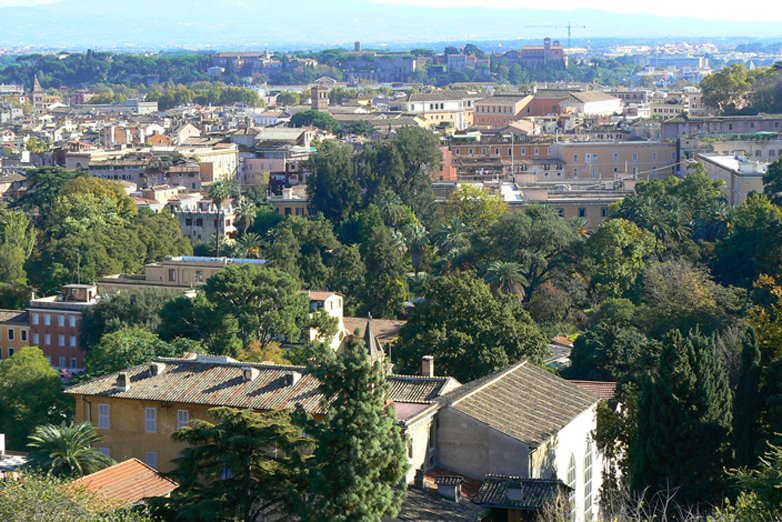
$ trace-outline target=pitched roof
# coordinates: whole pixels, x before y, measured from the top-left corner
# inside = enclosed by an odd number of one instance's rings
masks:
[[[489,474],[485,478],[480,490],[474,499],[475,503],[486,507],[505,508],[539,512],[543,511],[561,495],[567,492],[568,488],[560,480],[524,479],[514,476],[495,475]],[[517,493],[509,495],[508,489],[516,489]]]
[[[108,500],[125,505],[132,505],[152,497],[166,496],[179,487],[177,483],[158,474],[156,470],[135,458],[127,460],[81,478],[71,483],[70,487],[82,487],[86,490]]]
[[[534,446],[541,444],[567,425],[577,416],[598,402],[599,398],[578,386],[528,362],[524,361],[504,370],[464,385],[437,400],[511,437]]]
[[[320,383],[305,367],[242,362],[226,357],[199,355],[195,358],[180,359],[174,358],[157,358],[165,367],[155,376],[150,371],[150,364],[142,364],[123,371],[129,375],[130,387],[124,391],[115,386],[120,371],[68,387],[65,392],[72,395],[107,396],[124,399],[196,404],[265,410],[292,409],[298,404],[311,413],[322,413]],[[390,386],[389,400],[396,402],[430,404],[439,396],[458,386],[459,382],[447,377],[425,377],[389,374],[386,378]],[[253,380],[244,380],[245,367],[257,372]],[[291,384],[285,374],[297,373],[300,377]]]
[[[469,502],[455,502],[444,498],[431,491],[424,491],[412,487],[407,490],[405,499],[398,517],[391,520],[402,522],[476,522],[481,521],[486,510]]]
[[[398,338],[401,327],[405,325],[407,321],[401,320],[396,320],[380,319],[372,318],[372,324],[373,332],[378,339],[382,341],[387,341]],[[351,333],[358,331],[358,336],[363,336],[367,322],[367,318],[355,317],[344,317],[343,321],[347,330]]]
[[[619,99],[605,92],[601,91],[584,91],[580,92],[571,92],[569,96],[582,103],[586,103],[604,101],[613,101]]]
[[[0,310],[0,323],[7,324],[28,324],[28,314],[26,311],[14,310]]]
[[[581,387],[590,393],[604,400],[612,400],[616,395],[617,383],[615,382],[595,381],[571,380],[571,382]]]

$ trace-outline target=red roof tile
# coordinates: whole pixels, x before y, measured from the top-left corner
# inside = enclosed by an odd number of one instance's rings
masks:
[[[572,380],[570,382],[579,386],[585,390],[595,395],[604,400],[610,400],[614,398],[616,394],[617,382],[592,381]]]
[[[179,487],[177,483],[161,476],[152,467],[134,458],[125,461],[83,477],[73,482],[71,487],[82,487],[86,490],[110,501],[126,505],[131,505],[152,497],[166,496]]]

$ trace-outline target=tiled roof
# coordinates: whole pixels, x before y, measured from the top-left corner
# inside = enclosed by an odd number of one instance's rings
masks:
[[[543,511],[553,502],[557,500],[558,496],[566,493],[568,488],[560,480],[524,479],[519,477],[488,474],[485,478],[480,490],[474,499],[475,503],[485,507],[506,508],[538,512]],[[519,490],[515,497],[512,493],[509,499],[508,490],[512,488]]]
[[[373,332],[378,339],[382,341],[386,341],[398,338],[401,327],[405,325],[407,321],[399,320],[376,319],[372,318],[372,324]],[[363,337],[367,322],[367,318],[353,317],[344,317],[343,321],[346,329],[352,334],[358,329],[358,336]]]
[[[602,91],[584,91],[582,92],[571,92],[570,96],[576,100],[582,103],[586,103],[604,101],[613,101],[619,99],[609,94]]]
[[[441,497],[432,491],[424,491],[412,487],[407,490],[407,494],[399,515],[392,522],[476,522],[481,521],[486,509],[469,502],[455,502]]]
[[[14,310],[0,310],[0,323],[9,324],[28,324],[28,314],[26,311]]]
[[[536,446],[544,442],[568,424],[577,416],[598,402],[598,398],[580,387],[528,362],[524,361],[505,370],[466,384],[443,396],[438,401],[520,441]]]
[[[604,400],[612,400],[616,395],[617,383],[615,382],[593,381],[571,380],[571,382],[586,390],[590,393]]]
[[[166,496],[179,487],[177,483],[161,476],[152,467],[134,458],[125,461],[83,477],[73,482],[70,486],[76,488],[82,487],[86,490],[108,500],[124,505],[132,505],[152,497]]]
[[[67,388],[66,393],[73,395],[106,396],[127,399],[196,404],[265,410],[293,409],[299,403],[310,413],[322,413],[319,381],[304,367],[240,362],[226,357],[205,356],[201,355],[194,359],[160,358],[156,360],[165,364],[163,371],[154,376],[150,372],[150,364],[142,364],[126,370],[130,381],[130,387],[124,391],[116,387],[118,372],[83,382]],[[458,386],[458,382],[448,377],[426,377],[399,375],[388,375],[387,379],[390,385],[390,401],[429,404],[438,396]],[[244,379],[244,368],[250,368],[257,375],[250,381]],[[291,385],[286,379],[286,374],[298,373],[301,377]]]
[[[315,291],[309,290],[308,295],[310,300],[324,301],[333,296],[338,296],[341,295],[335,292],[327,291]]]
[[[444,91],[437,91],[429,93],[413,93],[409,95],[408,102],[428,102],[441,101],[460,100],[472,97],[474,98],[477,96],[471,96],[469,92],[465,90],[448,90]]]

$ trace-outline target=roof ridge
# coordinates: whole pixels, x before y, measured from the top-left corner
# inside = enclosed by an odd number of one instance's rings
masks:
[[[525,365],[529,361],[526,359],[504,369],[464,384],[440,397],[440,399],[452,406],[469,397],[505,375]],[[464,394],[453,399],[452,403],[449,399],[448,395],[459,395],[460,390]],[[465,387],[469,387],[472,383],[474,386],[465,390]]]

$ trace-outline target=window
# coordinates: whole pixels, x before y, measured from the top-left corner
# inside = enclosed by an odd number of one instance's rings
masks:
[[[168,274],[168,280],[172,282],[175,282],[176,280],[176,269],[169,269]]]
[[[49,314],[44,314],[44,322],[45,326],[50,326],[51,324],[51,315]]]
[[[78,361],[76,357],[71,357],[70,362],[70,368],[73,369],[77,369],[78,367]]]
[[[618,153],[614,153],[613,155],[613,159],[614,161],[618,161],[619,159],[619,155]]]
[[[177,428],[180,429],[184,427],[189,426],[190,421],[189,418],[189,410],[177,410]]]
[[[157,412],[156,408],[152,407],[146,407],[145,410],[145,428],[147,433],[157,433]]]
[[[657,160],[657,152],[652,152],[652,160],[655,161]]]
[[[62,327],[61,328],[65,326],[65,317],[63,314],[59,314],[57,317],[58,327]]]
[[[608,215],[608,208],[606,207],[602,207],[601,210],[601,217],[606,218]]]
[[[203,219],[201,218],[197,218],[196,221],[196,226],[199,227],[203,227]]]
[[[99,448],[98,448],[101,453],[109,457],[110,457],[110,448],[106,447],[101,447]]]
[[[570,489],[568,495],[568,501],[570,509],[570,519],[575,522],[577,513],[576,508],[576,464],[574,456],[571,455],[568,468],[567,477],[567,484]]]
[[[15,330],[11,328],[9,328],[8,331],[8,340],[11,341],[15,339]]]
[[[592,495],[592,449],[591,442],[588,441],[584,461],[584,502],[585,520],[592,520],[592,502],[593,504]]]
[[[33,345],[38,346],[40,342],[40,338],[38,333],[34,333],[33,336]]]
[[[110,429],[110,408],[108,404],[98,404],[98,428],[103,429]]]
[[[579,159],[579,155],[578,154],[574,154],[573,158],[573,162],[576,163],[578,163]]]
[[[69,317],[69,324],[70,328],[75,328],[76,326],[76,316],[72,315],[70,316]]]
[[[564,218],[565,213],[564,208],[559,208],[558,211],[559,216],[562,218]]]
[[[147,451],[146,454],[145,459],[147,464],[151,467],[157,469],[158,465],[158,456],[157,452],[153,451]]]
[[[32,316],[32,324],[34,325],[38,325],[39,323],[39,314],[37,313],[33,313]]]
[[[20,332],[22,341],[27,341],[28,339],[28,331],[26,330],[21,330]]]
[[[50,346],[51,344],[51,335],[47,333],[44,337],[44,343],[46,346]]]
[[[64,356],[60,356],[59,359],[59,367],[61,368],[65,368],[66,366],[66,359]]]
[[[70,335],[69,342],[69,344],[71,348],[75,348],[77,347],[76,336],[74,335]]]
[[[634,152],[632,156],[633,161],[638,161],[638,153],[636,152]]]
[[[585,218],[586,216],[586,208],[582,208],[584,207],[578,209],[578,216],[581,218]]]
[[[192,226],[192,218],[186,218],[185,221],[185,225],[188,226]]]
[[[15,349],[13,348],[9,348],[8,351],[8,356],[11,357],[14,355],[15,351]]]
[[[59,335],[58,336],[58,346],[63,347],[65,346],[65,336],[61,334]]]

